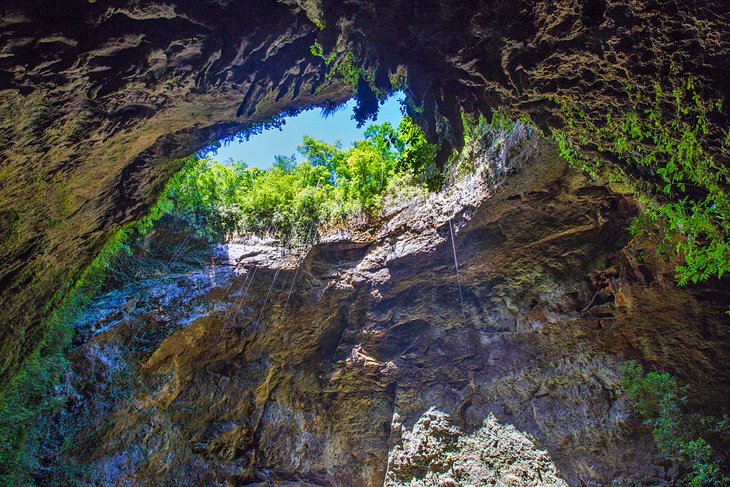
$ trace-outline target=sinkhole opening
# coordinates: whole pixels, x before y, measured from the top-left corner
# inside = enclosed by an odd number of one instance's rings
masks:
[[[182,161],[182,169],[168,182],[159,205],[162,212],[190,224],[197,234],[212,240],[223,241],[253,235],[278,238],[284,246],[313,243],[321,233],[352,226],[353,222],[363,227],[376,221],[383,208],[398,200],[407,199],[441,187],[444,172],[435,164],[439,145],[430,143],[417,123],[405,113],[406,98],[402,92],[395,92],[382,102],[377,118],[370,125],[358,124],[352,114],[356,103],[354,98],[334,110],[307,110],[286,118],[279,117],[208,147]]]
[[[253,236],[277,239],[285,247],[314,244],[323,235],[368,231],[379,226],[394,209],[423,202],[429,195],[484,167],[491,173],[503,170],[495,160],[506,160],[506,155],[496,154],[506,147],[505,138],[525,128],[495,114],[489,122],[483,117],[463,115],[464,141],[462,152],[454,153],[445,165],[437,162],[440,146],[430,142],[417,122],[406,114],[407,99],[401,91],[383,100],[377,119],[366,125],[356,123],[352,114],[356,101],[350,100],[336,110],[307,110],[286,118],[281,116],[214,144],[180,161],[181,169],[168,183],[153,213],[167,215],[190,226],[197,235],[212,241],[225,242]]]
[[[209,157],[213,162],[229,166],[235,163],[245,163],[249,168],[270,169],[278,157],[286,157],[298,163],[306,161],[306,155],[301,152],[300,148],[305,138],[310,137],[327,144],[341,147],[346,149],[368,137],[368,127],[374,124],[381,125],[386,123],[397,129],[404,116],[405,95],[401,90],[387,97],[381,105],[374,121],[368,124],[359,124],[354,118],[353,112],[357,101],[353,98],[331,110],[312,108],[282,119],[283,124],[247,136],[231,137],[199,152],[198,157]]]

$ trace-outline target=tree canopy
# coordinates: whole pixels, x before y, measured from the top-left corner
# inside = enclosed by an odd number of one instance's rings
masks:
[[[182,171],[169,183],[165,196],[167,211],[190,222],[203,234],[216,239],[239,232],[273,233],[286,240],[297,239],[303,242],[321,223],[343,221],[355,214],[376,215],[384,193],[398,189],[395,183],[434,189],[440,186],[443,177],[435,165],[437,146],[428,143],[421,129],[407,116],[396,129],[389,123],[368,126],[364,139],[353,143],[347,150],[339,143],[330,144],[307,135],[297,149],[304,160],[298,163],[294,157],[276,156],[273,166],[269,170],[247,167],[243,162],[225,166],[207,158],[189,157]]]

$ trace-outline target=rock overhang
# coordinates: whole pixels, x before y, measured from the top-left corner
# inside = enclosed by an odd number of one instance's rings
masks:
[[[338,104],[357,92],[364,98],[404,85],[410,99],[409,110],[433,140],[442,140],[444,155],[461,142],[461,109],[490,115],[492,108],[509,108],[514,115],[528,114],[541,130],[565,128],[565,119],[557,114],[555,96],[579,99],[596,112],[590,114],[599,120],[608,110],[627,106],[626,84],[642,89],[678,74],[692,74],[708,97],[726,97],[730,66],[727,37],[722,35],[730,17],[725,1],[713,1],[691,6],[679,1],[630,5],[618,1],[560,2],[550,5],[518,0],[507,2],[468,2],[208,1],[135,2],[118,0],[99,2],[6,1],[0,12],[4,47],[0,60],[0,147],[3,157],[0,232],[4,252],[0,261],[0,305],[6,324],[0,331],[3,352],[2,377],[5,381],[41,341],[48,312],[41,311],[65,282],[74,279],[116,227],[143,215],[175,168],[171,161],[252,124],[304,106]],[[369,80],[352,85],[327,76],[327,62],[311,52],[315,41],[339,64],[352,52]],[[726,110],[715,122],[727,126]]]

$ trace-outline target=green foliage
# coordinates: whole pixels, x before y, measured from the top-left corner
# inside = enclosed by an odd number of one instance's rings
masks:
[[[508,115],[494,109],[491,114],[491,121],[481,114],[469,114],[462,112],[462,121],[465,145],[472,142],[493,143],[501,136],[508,136],[515,133],[517,127],[522,126],[526,127],[529,133],[532,129],[527,121],[516,121]]]
[[[93,261],[88,265],[74,285],[65,293],[59,291],[53,301],[56,310],[46,324],[46,332],[39,346],[0,395],[0,485],[33,485],[30,475],[37,466],[38,449],[42,440],[54,425],[49,422],[63,407],[65,396],[57,388],[69,364],[65,357],[73,333],[72,326],[101,285],[104,271],[114,256],[129,249],[125,242],[129,231],[135,225],[129,225],[113,234]],[[149,225],[146,221],[139,224],[140,230]]]
[[[178,214],[192,223],[196,228],[205,230],[204,234],[215,235],[223,232],[235,225],[236,215],[232,213],[228,207],[223,206],[222,202],[231,200],[235,187],[240,184],[246,184],[245,174],[237,175],[231,168],[218,164],[211,164],[207,159],[190,158],[184,169],[171,180],[163,194],[164,200],[169,205],[169,211],[176,210]]]
[[[321,57],[325,62],[328,67],[334,61],[336,54],[334,51],[329,56],[325,57],[324,53],[323,48],[319,42],[315,40],[315,42],[310,46],[310,50],[311,54],[317,57]]]
[[[339,143],[331,144],[306,136],[297,150],[306,159],[298,165],[293,157],[277,156],[272,169],[264,171],[239,164],[227,167],[202,159],[191,160],[183,171],[170,182],[166,196],[175,215],[188,221],[204,236],[214,239],[223,239],[237,233],[273,233],[286,241],[304,242],[315,236],[318,227],[343,223],[355,217],[373,218],[378,214],[385,198],[391,203],[439,189],[444,182],[444,172],[434,164],[439,145],[429,144],[422,129],[409,117],[405,117],[396,129],[388,123],[369,126],[364,133],[364,139],[353,143],[351,148],[345,150]],[[488,159],[487,153],[505,143],[505,135],[513,132],[517,124],[495,113],[490,124],[482,116],[465,122],[465,134],[475,147],[486,143],[491,149],[480,155],[480,159]]]
[[[325,55],[323,47],[316,41],[309,47],[312,55],[322,58],[327,69],[324,77],[328,82],[337,79],[355,88],[356,97],[356,105],[354,109],[354,118],[360,128],[369,119],[375,120],[378,112],[378,103],[383,101],[387,94],[379,89],[375,82],[375,71],[367,68],[351,48],[344,49],[341,36],[335,47],[329,55]],[[344,54],[337,60],[337,53],[344,50]]]
[[[464,138],[464,146],[460,153],[455,153],[450,157],[448,165],[451,178],[474,173],[479,170],[483,171],[483,175],[489,185],[498,185],[503,183],[505,178],[514,168],[511,160],[507,157],[509,148],[519,143],[531,134],[533,130],[529,124],[521,121],[516,121],[494,110],[490,120],[482,114],[476,113],[462,113],[462,122]]]
[[[296,165],[294,157],[277,156],[273,168],[265,171],[236,164],[229,168],[204,159],[194,159],[170,183],[165,196],[174,214],[187,220],[203,235],[213,238],[222,238],[238,232],[262,233],[273,232],[285,240],[303,241],[312,236],[318,225],[345,221],[355,213],[373,216],[378,212],[383,194],[393,187],[389,183],[397,174],[407,174],[410,185],[438,188],[442,177],[434,162],[437,146],[428,143],[422,130],[407,116],[396,129],[387,123],[368,127],[363,138],[346,151],[338,144],[329,144],[306,136],[298,149],[306,160]]]
[[[302,8],[310,21],[321,30],[325,29],[326,25],[324,21],[324,12],[322,11],[320,3],[316,0],[304,0],[304,2],[300,2],[299,4]]]
[[[347,50],[341,62],[335,64],[332,69],[328,74],[329,78],[337,77],[346,83],[352,85],[356,85],[360,78],[368,79],[370,76],[360,64],[357,59],[353,51]]]
[[[57,412],[63,402],[53,389],[60,381],[67,367],[67,362],[63,353],[70,342],[71,331],[70,327],[56,318],[42,345],[24,364],[19,373],[15,375],[0,397],[0,485],[33,485],[29,475],[37,465],[37,449],[49,426],[47,421]]]
[[[714,450],[703,436],[726,433],[727,425],[724,421],[718,421],[710,417],[686,413],[686,388],[678,385],[676,379],[667,373],[645,372],[639,364],[633,361],[628,361],[621,365],[621,384],[637,411],[644,419],[644,424],[650,428],[656,444],[661,451],[688,465],[690,469],[684,479],[686,484],[693,487],[730,485],[730,478],[723,473],[721,462]]]
[[[331,80],[335,78],[339,79],[350,85],[355,86],[361,78],[372,84],[374,80],[372,75],[365,70],[351,49],[347,49],[339,62],[335,63],[337,55],[337,49],[334,49],[329,55],[325,55],[323,47],[317,40],[310,46],[310,53],[315,56],[322,58],[329,69],[326,75],[326,80]],[[340,46],[338,41],[338,47]]]
[[[434,171],[434,166],[432,162],[435,160],[438,150],[438,145],[434,144],[429,144],[422,129],[409,117],[405,117],[399,126],[400,138],[404,144],[401,150],[401,157],[398,163],[400,168],[409,168],[418,177],[422,178],[423,181],[430,190],[436,190],[443,182],[443,174],[439,171]]]
[[[162,195],[145,217],[125,225],[113,233],[91,263],[83,269],[75,283],[57,292],[48,308],[54,310],[44,327],[46,332],[39,345],[0,395],[0,485],[34,485],[31,475],[37,465],[40,442],[54,426],[51,421],[63,406],[66,397],[58,386],[69,364],[65,357],[71,342],[73,326],[94,295],[98,293],[103,283],[105,273],[115,256],[122,252],[129,252],[128,239],[132,236],[145,234],[155,221],[172,208],[169,200]],[[196,158],[186,158],[175,162],[177,166],[189,167],[195,164]]]
[[[626,88],[633,110],[620,116],[609,113],[599,127],[576,102],[556,99],[567,121],[568,131],[555,134],[561,153],[569,162],[594,176],[608,176],[611,181],[626,184],[636,193],[644,207],[642,222],[660,225],[665,233],[664,244],[684,257],[684,264],[676,268],[679,285],[705,280],[711,276],[721,277],[730,270],[730,196],[728,192],[728,171],[726,166],[716,161],[708,149],[724,137],[709,120],[723,109],[721,100],[706,100],[701,97],[693,79],[689,78],[666,91],[656,82],[653,87],[653,98],[642,97],[631,85]],[[594,149],[591,153],[578,149],[575,144]],[[713,153],[723,153],[723,148],[714,147]]]
[[[155,221],[168,212],[186,220],[203,235],[213,238],[222,238],[235,232],[276,233],[284,239],[305,242],[315,238],[318,226],[349,222],[354,217],[372,217],[378,213],[384,199],[391,202],[420,196],[442,184],[443,175],[435,165],[436,146],[428,143],[422,130],[407,116],[396,129],[388,123],[367,127],[364,138],[345,151],[340,144],[329,144],[306,136],[298,149],[306,160],[296,165],[294,157],[277,156],[274,166],[266,171],[237,164],[228,167],[193,156],[175,162],[181,168],[168,182],[156,204],[144,218],[124,225],[112,234],[93,261],[83,269],[75,283],[58,292],[48,309],[55,309],[45,328],[47,332],[41,344],[0,396],[0,485],[33,485],[31,474],[38,466],[38,451],[41,441],[58,426],[51,423],[62,408],[66,397],[60,385],[68,365],[65,355],[71,343],[72,327],[104,283],[106,271],[119,253],[130,252],[129,241],[146,233]],[[277,119],[251,127],[253,131],[262,130],[267,124],[277,126]]]

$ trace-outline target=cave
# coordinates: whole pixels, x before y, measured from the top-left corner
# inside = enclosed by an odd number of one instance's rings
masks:
[[[729,134],[730,6],[726,1],[426,0],[205,0],[76,0],[61,2],[7,0],[0,8],[0,249],[0,406],[4,448],[0,453],[0,476],[11,485],[91,485],[90,469],[97,485],[458,485],[679,485],[693,470],[681,453],[668,453],[622,391],[620,365],[629,359],[682,385],[682,408],[712,417],[728,416],[730,348],[727,225]],[[438,149],[434,161],[440,167],[467,150],[465,116],[508,117],[532,128],[503,150],[512,170],[498,190],[483,188],[398,213],[365,238],[321,241],[310,249],[299,267],[260,265],[257,255],[241,257],[246,272],[203,279],[180,278],[176,286],[207,289],[195,299],[230,307],[243,283],[259,298],[278,291],[271,279],[305,276],[291,296],[298,312],[259,328],[257,313],[223,328],[218,309],[199,316],[170,288],[167,301],[139,282],[147,304],[134,307],[129,287],[118,287],[116,305],[94,296],[92,305],[110,308],[70,337],[58,331],[62,310],[119,233],[147,216],[184,158],[218,141],[276,126],[283,116],[317,106],[331,111],[355,96],[354,118],[365,125],[374,118],[381,99],[400,89],[406,95],[405,111]],[[175,248],[185,236],[173,227],[157,226],[143,250],[153,263],[155,244]],[[51,460],[64,442],[77,443],[66,456],[88,470],[61,472]],[[727,480],[727,427],[706,438],[725,461],[716,477]],[[38,407],[10,416],[11,405],[24,390]],[[206,242],[195,240],[196,265],[217,261]],[[118,356],[106,353],[138,340],[139,329],[151,344]],[[87,433],[76,436],[60,427],[45,437],[49,424],[68,424]],[[121,406],[94,399],[96,394],[123,394]],[[64,386],[74,390],[65,406],[53,406]],[[642,214],[649,223],[645,232],[630,231]],[[481,456],[485,468],[469,470],[471,455]],[[127,374],[110,383],[103,371]],[[450,270],[461,265],[458,289]]]

